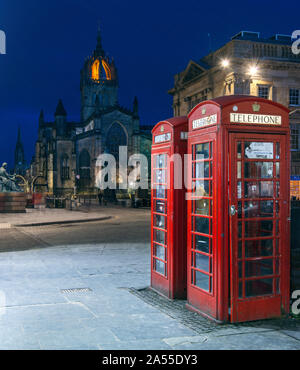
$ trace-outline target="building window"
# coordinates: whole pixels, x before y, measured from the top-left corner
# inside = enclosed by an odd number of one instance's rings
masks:
[[[258,86],[258,95],[260,98],[269,99],[269,86]]]
[[[83,149],[80,154],[79,157],[79,171],[80,179],[90,179],[90,156],[87,150],[85,149]]]
[[[300,105],[300,99],[299,101],[300,93],[299,95],[300,89],[296,89],[292,88],[291,90],[290,88],[289,97],[289,104],[292,105],[298,105],[296,106]]]
[[[106,142],[106,148],[108,153],[113,155],[117,162],[119,159],[119,147],[122,146],[127,146],[127,136],[124,129],[123,128],[119,123],[116,122],[112,124],[112,125],[107,133]]]
[[[298,125],[291,125],[291,149],[294,150],[299,150],[299,137],[300,131]]]
[[[69,159],[67,155],[65,154],[63,154],[61,158],[61,179],[64,180],[68,180],[70,178],[69,175]]]

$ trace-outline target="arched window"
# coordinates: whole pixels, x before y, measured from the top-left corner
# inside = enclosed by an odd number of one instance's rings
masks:
[[[126,146],[127,144],[127,136],[123,128],[119,123],[115,122],[110,128],[107,134],[106,141],[106,148],[108,153],[113,155],[118,162],[119,156],[119,146]]]
[[[90,157],[89,152],[85,149],[83,149],[80,154],[79,157],[79,171],[80,179],[89,179],[90,177]]]
[[[71,177],[69,177],[69,160],[68,155],[64,153],[61,157],[61,179],[63,180],[67,180]]]

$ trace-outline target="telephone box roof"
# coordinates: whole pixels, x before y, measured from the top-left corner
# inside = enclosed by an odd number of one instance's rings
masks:
[[[273,101],[255,96],[249,95],[225,95],[227,96],[223,96],[203,101],[198,104],[189,112],[188,117],[196,110],[201,106],[207,104],[214,104],[221,107],[224,107],[234,103],[237,103],[245,101],[251,101],[265,103],[274,105],[288,112],[290,111],[288,108],[283,105]]]
[[[157,127],[158,126],[166,123],[172,126],[173,127],[182,126],[180,125],[187,124],[188,122],[188,120],[186,116],[177,116],[179,117],[174,117],[163,120],[159,122],[153,127],[152,132],[153,133]]]

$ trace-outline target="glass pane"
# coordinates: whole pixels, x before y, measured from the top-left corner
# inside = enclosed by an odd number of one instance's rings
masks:
[[[241,142],[238,142],[237,145],[237,158],[240,159],[241,159],[242,147],[242,146]]]
[[[247,281],[245,283],[245,289],[246,297],[258,296],[263,295],[268,295],[273,293],[273,279],[259,279],[255,280]]]
[[[207,236],[198,235],[194,235],[195,241],[195,245],[192,247],[195,248],[197,250],[207,253],[209,253],[210,238],[206,237]]]
[[[166,156],[165,154],[161,154],[156,156],[156,168],[166,168]]]
[[[203,144],[199,144],[195,145],[195,159],[197,160],[209,158],[209,143],[201,143]]]
[[[156,226],[160,228],[165,229],[166,227],[166,222],[165,224],[166,218],[164,216],[158,215],[154,215],[154,221],[153,219],[154,225],[155,226]]]
[[[276,159],[280,159],[280,143],[277,142],[276,145]]]
[[[262,217],[272,217],[273,215],[273,201],[269,200],[265,201],[253,201],[245,202],[245,208],[244,206],[245,213],[245,217],[247,218]]]
[[[237,195],[238,199],[242,198],[242,184],[239,180],[239,182],[237,182]]]
[[[160,170],[156,170],[156,174],[155,181],[157,183],[164,183],[166,182],[165,177],[165,170],[164,170],[158,169]]]
[[[238,218],[242,218],[242,203],[240,200],[238,203]]]
[[[241,177],[241,163],[239,160],[237,163],[237,178],[240,179]]]
[[[161,201],[157,200],[155,202],[154,208],[155,206],[155,211],[159,213],[163,213],[166,214],[167,212],[167,206],[165,201]]]
[[[160,230],[154,229],[154,241],[155,241],[162,244],[166,244],[165,241],[165,237],[166,233],[164,231]]]
[[[260,276],[273,275],[273,259],[264,259],[260,260],[250,261],[245,261],[245,276],[248,277]]]
[[[193,205],[194,209],[193,208],[194,213],[199,214],[205,215],[209,215],[209,200],[207,199],[198,199],[193,201]]]
[[[245,158],[254,159],[273,159],[273,142],[245,142]]]
[[[204,290],[209,291],[209,276],[205,274],[198,271],[195,271],[195,285]]]
[[[195,267],[204,271],[205,271],[209,272],[209,256],[206,256],[200,253],[195,253]]]
[[[245,198],[259,198],[263,197],[267,198],[268,197],[273,198],[273,182],[271,181],[263,181],[259,182],[245,182]]]
[[[156,197],[159,198],[166,198],[166,187],[163,185],[157,185],[156,188]]]
[[[202,162],[197,162],[193,164],[194,168],[195,168],[194,173],[194,177],[197,178],[209,178],[209,166],[210,162],[206,161]]]
[[[210,180],[199,180],[194,182],[194,195],[197,196],[209,196],[209,190]]]
[[[165,260],[165,248],[162,246],[155,244],[154,245],[154,255],[159,258],[163,260]]]
[[[244,177],[247,178],[272,178],[273,176],[273,162],[245,162],[244,165]]]
[[[278,162],[276,162],[276,177],[279,178],[280,176],[280,163]]]
[[[250,240],[245,240],[245,256],[248,257],[273,256],[273,239],[265,239],[263,240],[254,240],[248,241]]]
[[[204,217],[195,217],[195,231],[201,233],[205,234],[209,234],[209,219]]]
[[[165,263],[159,260],[155,259],[154,260],[154,268],[156,272],[157,270],[157,272],[162,274],[165,275]]]
[[[251,237],[268,236],[272,236],[273,234],[273,221],[271,220],[258,220],[256,221],[245,221],[245,237]]]

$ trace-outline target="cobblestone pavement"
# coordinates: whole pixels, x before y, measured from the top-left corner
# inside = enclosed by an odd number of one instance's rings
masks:
[[[273,320],[235,325],[217,325],[185,309],[183,301],[170,301],[147,289],[150,277],[150,235],[149,231],[150,213],[146,210],[138,210],[113,208],[108,211],[113,219],[82,224],[56,225],[37,227],[12,228],[0,233],[0,349],[144,349],[148,350],[187,349],[300,349],[300,328],[297,320]]]

